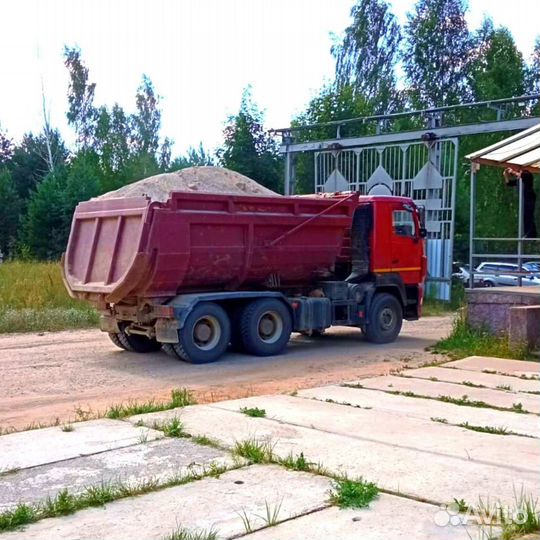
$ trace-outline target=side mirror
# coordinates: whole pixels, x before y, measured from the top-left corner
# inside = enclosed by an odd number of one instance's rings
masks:
[[[425,227],[421,227],[419,230],[419,234],[420,238],[426,238],[427,236],[427,229]]]

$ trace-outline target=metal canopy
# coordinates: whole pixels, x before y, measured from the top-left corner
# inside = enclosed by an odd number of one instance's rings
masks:
[[[540,122],[528,129],[495,144],[465,156],[474,163],[487,164],[502,167],[514,166],[536,172],[540,172]]]

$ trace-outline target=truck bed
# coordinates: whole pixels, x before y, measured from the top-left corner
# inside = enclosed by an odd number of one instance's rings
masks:
[[[71,295],[92,301],[114,303],[133,297],[169,297],[181,292],[251,288],[294,287],[325,276],[331,272],[344,244],[358,200],[357,194],[328,197],[260,197],[174,192],[166,203],[151,202],[143,197],[88,201],[79,204],[75,210],[67,249],[63,259],[64,280]]]

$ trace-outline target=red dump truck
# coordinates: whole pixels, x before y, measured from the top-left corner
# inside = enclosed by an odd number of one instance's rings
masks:
[[[270,197],[174,192],[165,204],[140,197],[81,202],[75,210],[67,249],[62,260],[63,278],[70,295],[91,302],[101,314],[101,327],[118,347],[139,353],[162,349],[187,363],[215,362],[229,346],[259,356],[279,354],[285,347],[292,332],[321,333],[332,325],[359,327],[370,342],[383,343],[392,341],[399,335],[403,319],[414,320],[420,317],[426,268],[421,210],[408,197],[364,197],[354,193],[285,197]]]

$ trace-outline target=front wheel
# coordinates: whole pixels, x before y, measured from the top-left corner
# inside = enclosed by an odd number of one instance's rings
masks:
[[[403,312],[401,304],[396,297],[388,293],[379,293],[374,296],[369,311],[368,323],[365,328],[365,334],[368,341],[375,343],[388,343],[394,341],[399,334],[402,326]]]
[[[240,318],[240,333],[244,349],[249,353],[259,356],[269,356],[279,354],[285,347],[289,340],[292,329],[292,319],[288,308],[282,301],[272,298],[266,298],[251,302],[244,309]]]
[[[215,303],[205,302],[196,306],[188,316],[183,326],[178,332],[179,343],[168,344],[165,350],[168,354],[174,353],[181,360],[195,364],[201,364],[213,362],[219,359],[226,350],[231,338],[231,326],[229,318],[224,309]]]

